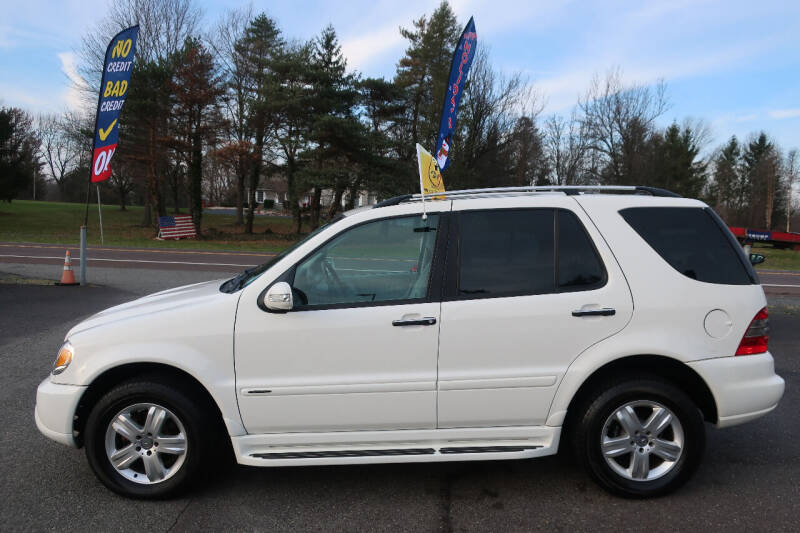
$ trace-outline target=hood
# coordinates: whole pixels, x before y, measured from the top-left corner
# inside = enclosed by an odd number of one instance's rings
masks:
[[[148,295],[138,299],[106,309],[90,317],[73,327],[67,334],[65,339],[73,335],[96,327],[124,321],[144,315],[151,316],[155,314],[182,308],[192,309],[199,304],[207,304],[211,299],[222,298],[227,299],[239,297],[238,293],[230,294],[219,292],[219,286],[226,280],[220,279],[174,288]]]

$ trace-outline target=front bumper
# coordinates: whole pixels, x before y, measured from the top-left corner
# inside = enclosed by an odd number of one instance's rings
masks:
[[[716,401],[718,418],[717,427],[726,427],[744,423],[769,413],[776,407],[784,392],[785,381],[774,372],[774,360],[771,354],[769,352],[762,354],[718,358],[696,361],[688,364],[706,381]]]
[[[37,427],[42,434],[55,441],[70,446],[76,447],[73,431],[73,422],[78,403],[87,387],[81,386],[58,384],[52,382],[49,376],[38,386],[35,413],[35,419]]]

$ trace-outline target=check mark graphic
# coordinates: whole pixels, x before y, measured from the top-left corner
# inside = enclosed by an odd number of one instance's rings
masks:
[[[117,121],[117,119],[114,119],[110,125],[104,130],[100,127],[98,132],[101,141],[105,141],[111,132],[113,128]]]

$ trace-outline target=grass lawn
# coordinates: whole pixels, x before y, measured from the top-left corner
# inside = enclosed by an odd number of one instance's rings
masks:
[[[752,253],[758,253],[764,255],[766,259],[763,263],[756,265],[756,269],[779,270],[789,270],[800,271],[800,251],[788,249],[778,249],[768,245],[760,244],[754,244],[752,247]]]
[[[143,207],[129,207],[125,212],[115,205],[103,205],[104,244],[130,247],[259,251],[270,252],[279,251],[291,245],[298,237],[293,234],[293,222],[291,218],[255,216],[253,236],[245,234],[243,228],[234,225],[235,215],[203,214],[203,237],[198,239],[168,240],[163,241],[155,240],[155,233],[151,227],[142,227]],[[85,212],[85,204],[26,201],[16,200],[11,203],[0,202],[0,241],[50,243],[66,244],[79,242],[79,235]],[[90,204],[87,232],[89,246],[100,246],[100,239],[98,210],[96,204]],[[272,233],[265,233],[268,228]]]

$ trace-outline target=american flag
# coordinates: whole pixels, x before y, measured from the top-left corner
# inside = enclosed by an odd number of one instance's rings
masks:
[[[159,238],[165,239],[172,238],[176,239],[183,237],[196,237],[196,231],[190,215],[175,215],[171,216],[159,216]]]

